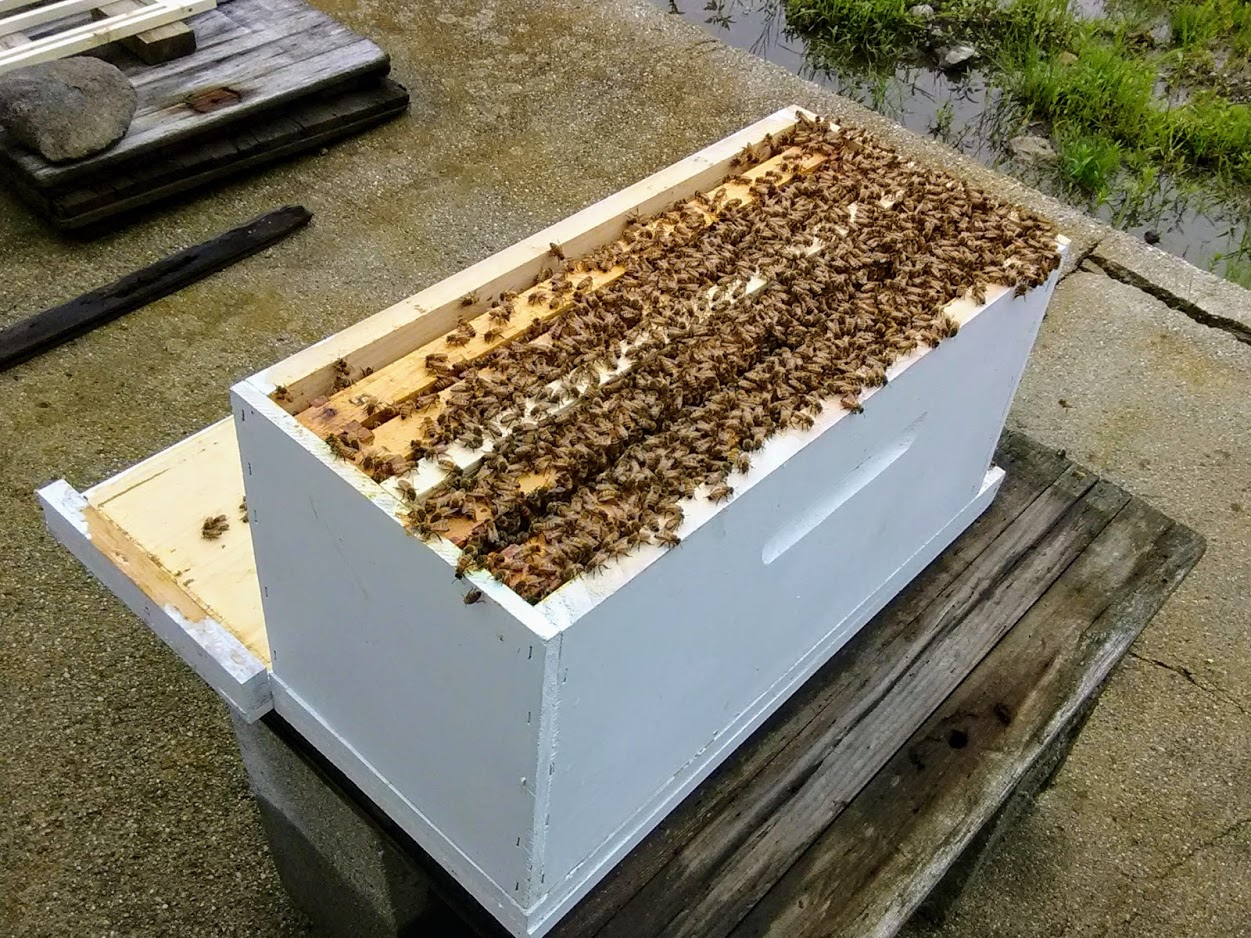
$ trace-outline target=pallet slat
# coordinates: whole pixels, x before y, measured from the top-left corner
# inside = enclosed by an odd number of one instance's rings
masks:
[[[217,0],[154,0],[151,4],[134,11],[55,33],[0,53],[0,74],[23,67],[80,53],[123,38],[213,9]],[[68,3],[79,3],[81,0],[62,0]],[[40,14],[43,10],[35,10],[31,15]]]
[[[1202,541],[1143,503],[1135,500],[1119,513],[940,708],[907,741],[832,827],[825,831],[732,934],[732,938],[815,938],[826,935],[859,935],[887,938],[896,932],[1053,741],[1075,721],[1156,610],[1202,554]]]

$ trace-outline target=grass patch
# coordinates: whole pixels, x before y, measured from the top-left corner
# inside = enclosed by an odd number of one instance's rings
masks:
[[[1060,157],[1059,168],[1062,176],[1072,185],[1101,202],[1106,199],[1121,168],[1123,158],[1121,144],[1107,136],[1086,134],[1081,132],[1064,131],[1057,133],[1057,149]]]
[[[854,56],[871,60],[900,55],[915,44],[922,31],[922,21],[908,13],[909,6],[915,5],[904,0],[789,0],[786,5],[788,25],[794,29],[817,37],[823,44],[849,52]]]
[[[1150,163],[1174,173],[1202,168],[1239,182],[1251,182],[1251,105],[1233,101],[1213,88],[1184,88],[1184,102],[1172,104],[1159,93],[1161,75],[1198,74],[1217,49],[1230,70],[1249,63],[1239,56],[1251,53],[1251,4],[1244,0],[1189,0],[1166,4],[1156,0],[1125,0],[1127,5],[1101,18],[1080,20],[1069,0],[937,0],[933,24],[952,41],[971,41],[983,51],[999,84],[1025,108],[1026,118],[1051,126],[1065,177],[1085,193],[1103,194],[1122,162]],[[907,12],[912,0],[784,0],[790,27],[816,40],[821,47],[871,59],[918,55],[928,27]],[[1158,49],[1144,24],[1166,18],[1172,46]]]

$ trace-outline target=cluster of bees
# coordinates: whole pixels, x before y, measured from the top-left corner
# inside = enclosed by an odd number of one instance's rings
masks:
[[[780,170],[750,181],[751,202],[697,197],[652,219],[634,219],[621,240],[571,264],[554,245],[557,291],[569,302],[564,312],[448,374],[441,412],[425,422],[407,462],[434,457],[450,470],[446,481],[423,498],[405,482],[409,529],[425,538],[460,527],[461,571],[483,567],[531,602],[645,544],[678,545],[685,499],[729,500],[757,450],[779,431],[808,431],[827,406],[859,412],[862,391],[885,384],[891,363],[919,348],[935,346],[958,330],[943,308],[960,295],[983,301],[989,284],[1004,284],[1022,293],[1045,280],[1059,263],[1053,225],[948,176],[913,164],[861,133],[805,121],[786,140],[768,140],[739,158],[750,165],[785,151]],[[452,442],[478,448],[491,441],[475,472],[460,472],[444,453]],[[625,272],[598,290],[584,273],[619,268]],[[508,321],[517,297],[503,296],[491,321]],[[797,167],[815,154],[824,158],[801,173]],[[462,327],[454,335],[470,342],[474,329]]]

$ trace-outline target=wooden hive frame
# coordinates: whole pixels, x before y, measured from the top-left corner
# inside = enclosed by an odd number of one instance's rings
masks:
[[[392,404],[425,392],[431,382],[423,361],[463,319],[483,315],[487,298],[529,290],[558,245],[572,259],[618,239],[634,214],[649,215],[722,183],[745,148],[789,131],[805,113],[789,107],[241,382],[232,390],[234,429],[226,420],[82,495],[60,482],[41,491],[50,525],[61,539],[216,688],[249,717],[275,708],[363,788],[515,934],[541,934],[806,678],[990,503],[1002,476],[989,457],[1055,277],[1022,299],[1005,286],[988,289],[984,304],[959,298],[946,309],[963,326],[959,340],[909,354],[890,367],[891,385],[861,395],[872,420],[847,420],[849,412],[828,407],[810,433],[781,432],[756,454],[751,476],[730,505],[689,504],[679,556],[644,576],[664,551],[645,547],[598,576],[577,578],[534,606],[482,571],[454,581],[460,532],[426,543],[403,533],[396,479],[378,484],[356,466],[331,455],[324,436],[349,429],[368,447],[388,451],[407,435],[365,412],[366,396]],[[779,477],[817,499],[749,550],[774,574],[814,544],[864,488],[898,475],[939,434],[960,458],[959,481],[930,516],[912,518],[914,550],[890,559],[865,596],[827,622],[805,606],[771,618],[766,645],[750,626],[725,636],[720,611],[677,635],[643,599],[627,630],[610,625],[639,580],[672,597],[706,574],[730,596],[734,585],[713,575],[722,555],[716,538],[736,539],[727,519],[758,523]],[[995,350],[994,391],[1003,409],[979,418],[967,441],[949,413],[903,419],[893,403],[947,380],[956,394],[981,392],[957,386]],[[635,765],[605,762],[604,739],[626,739],[638,725],[665,728]],[[225,512],[233,524],[218,542],[197,542],[203,517]],[[348,577],[359,601],[323,591],[331,567]],[[637,687],[606,681],[597,663],[608,660],[638,676]],[[547,304],[520,304],[530,314],[500,341],[515,340],[531,317],[558,314]],[[427,464],[410,477],[425,491],[441,483],[441,471]],[[688,686],[675,724],[672,696],[653,689]],[[250,525],[233,522],[246,483]],[[472,585],[487,601],[468,607],[459,600]],[[456,714],[450,730],[419,714]],[[356,382],[346,390],[333,387],[344,366]],[[197,499],[167,497],[181,486],[202,493]],[[471,466],[477,455],[453,450],[458,464]],[[476,340],[469,352],[483,355],[491,344]]]

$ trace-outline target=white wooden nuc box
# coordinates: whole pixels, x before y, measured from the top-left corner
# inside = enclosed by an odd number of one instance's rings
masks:
[[[645,547],[593,576],[580,576],[533,606],[483,571],[454,577],[459,551],[452,542],[412,537],[401,521],[407,507],[392,481],[380,484],[331,449],[274,394],[306,404],[322,392],[337,363],[379,370],[437,339],[457,323],[462,296],[520,289],[532,281],[554,241],[576,255],[616,237],[628,211],[651,211],[720,182],[743,145],[794,126],[796,109],[787,109],[234,387],[233,417],[80,496],[62,482],[41,491],[51,529],[236,707],[255,718],[272,706],[381,806],[515,935],[543,934],[781,703],[989,505],[1003,476],[990,460],[1057,275],[1023,295],[991,286],[982,305],[960,298],[947,307],[961,327],[955,338],[895,361],[887,384],[862,394],[863,414],[826,407],[810,431],[788,430],[768,440],[726,503],[691,502],[675,549]],[[184,505],[231,513],[245,493],[249,521],[205,542]]]

